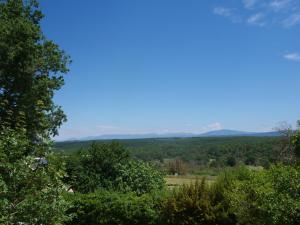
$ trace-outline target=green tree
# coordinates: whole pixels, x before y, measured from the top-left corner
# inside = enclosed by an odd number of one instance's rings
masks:
[[[277,153],[278,161],[283,163],[288,164],[294,163],[295,159],[295,154],[293,140],[295,132],[294,131],[291,125],[285,122],[281,122],[283,123],[280,123],[278,128],[276,128],[279,132],[281,135],[281,141],[280,148],[276,151],[279,151]]]
[[[251,156],[247,156],[247,157],[244,162],[245,162],[246,165],[255,165],[256,160],[254,156],[250,155]]]
[[[65,188],[61,180],[64,175],[63,165],[57,162],[50,149],[50,138],[57,134],[59,127],[66,118],[60,107],[55,105],[52,99],[55,91],[59,89],[64,83],[63,75],[68,71],[67,66],[70,61],[69,57],[54,43],[44,36],[41,29],[40,22],[43,17],[36,0],[0,0],[0,7],[0,224],[60,224],[68,218],[64,214],[68,205],[61,195]]]
[[[116,142],[102,144],[92,143],[86,151],[83,150],[76,154],[67,157],[66,164],[68,176],[65,180],[74,190],[83,193],[87,193],[95,191],[99,189],[113,190],[123,192],[134,192],[139,195],[157,190],[163,189],[165,183],[162,174],[149,164],[141,161],[136,161],[130,158],[129,153],[120,143]]]
[[[299,162],[300,156],[300,119],[298,122],[297,120],[297,125],[298,129],[293,135],[291,139],[292,139],[292,142],[294,150],[295,155]]]
[[[227,159],[226,164],[231,167],[232,167],[236,166],[237,162],[236,163],[236,158],[232,156],[229,156]]]
[[[165,181],[163,176],[161,173],[148,163],[140,161],[130,160],[129,162],[124,164],[120,164],[118,168],[118,174],[116,180],[114,181],[114,185],[119,191],[126,192],[134,192],[138,195],[140,195],[154,191],[164,189],[165,185]]]
[[[25,128],[26,135],[32,143],[42,143],[43,140],[57,134],[58,128],[66,118],[60,107],[55,105],[52,99],[55,91],[59,89],[64,83],[63,74],[68,72],[67,66],[70,61],[69,57],[52,41],[47,39],[43,34],[40,23],[43,16],[38,7],[38,2],[34,0],[25,1],[21,0],[5,0],[0,2],[0,125],[14,129]]]
[[[26,137],[22,133],[9,130],[4,131],[0,131],[0,224],[17,224],[21,223],[26,224],[60,224],[69,218],[64,214],[69,205],[62,197],[62,193],[66,189],[61,179],[64,175],[63,164],[56,163],[56,159],[52,153],[45,153],[45,158],[37,158],[33,156],[24,156],[27,149],[35,146],[31,146]]]
[[[118,166],[123,163],[128,162],[129,158],[129,154],[127,150],[120,144],[116,142],[106,144],[102,144],[92,143],[86,151],[81,151],[77,156],[69,157],[67,160],[67,171],[69,175],[69,184],[77,191],[84,193],[92,192],[99,188],[105,188],[109,189],[112,188],[114,182],[117,177],[118,173]]]

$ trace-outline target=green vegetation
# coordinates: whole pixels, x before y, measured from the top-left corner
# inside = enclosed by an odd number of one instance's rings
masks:
[[[269,170],[255,171],[248,170],[245,166],[229,172],[225,172],[213,183],[209,185],[205,180],[199,180],[172,190],[163,192],[159,191],[145,194],[141,196],[129,192],[125,193],[111,192],[104,191],[87,194],[73,194],[69,195],[69,201],[71,201],[73,206],[70,210],[75,215],[71,224],[93,224],[97,225],[108,224],[155,224],[160,225],[174,224],[178,225],[185,224],[208,224],[217,225],[221,224],[228,225],[243,224],[247,225],[254,224],[279,224],[294,225],[298,224],[300,216],[299,178],[300,170],[299,166],[272,166]]]
[[[300,217],[300,191],[299,180],[300,168],[297,164],[291,163],[284,165],[280,162],[265,169],[252,166],[230,167],[222,172],[218,171],[218,177],[212,183],[204,178],[200,181],[196,176],[168,176],[167,179],[178,179],[179,188],[163,189],[162,181],[153,178],[162,176],[153,170],[144,170],[131,165],[139,162],[131,159],[127,151],[118,144],[113,142],[112,144],[94,144],[86,150],[81,150],[78,154],[85,154],[81,157],[88,158],[92,148],[104,157],[98,165],[108,160],[104,159],[106,155],[114,159],[113,148],[123,149],[116,155],[120,156],[125,155],[125,162],[121,165],[126,165],[127,169],[121,173],[117,172],[119,178],[115,180],[126,180],[125,185],[131,186],[130,188],[118,189],[119,185],[115,185],[97,188],[96,192],[77,194],[69,194],[68,198],[73,206],[70,210],[74,216],[71,224],[89,223],[94,224],[148,224],[165,225],[196,224],[229,225],[242,224],[246,225],[255,224],[292,224],[297,224]],[[182,162],[176,158],[168,162],[176,170],[182,166]],[[154,184],[150,189],[143,185],[146,181],[149,185],[148,179],[153,179],[150,183]],[[225,159],[230,162],[231,166],[235,166],[234,157]],[[294,132],[290,140],[296,140],[299,132]],[[297,162],[297,155],[293,154],[291,162]],[[283,140],[275,139],[280,147]],[[292,144],[292,150],[296,152],[296,145]],[[139,184],[141,189],[131,188]],[[64,156],[70,158],[78,153]]]
[[[47,160],[47,165],[45,165],[35,158],[34,155],[27,155],[26,153],[28,148],[38,148],[29,143],[25,135],[10,130],[0,131],[0,224],[17,224],[22,221],[28,224],[57,224],[64,221],[69,217],[64,213],[69,204],[62,197],[62,193],[64,192],[65,186],[60,178],[65,175],[64,169],[53,154],[46,152],[44,156]]]
[[[180,138],[158,139],[124,140],[117,141],[128,149],[129,153],[134,158],[153,163],[170,174],[182,174],[191,173],[196,174],[208,168],[220,168],[228,166],[234,166],[238,164],[242,164],[267,167],[272,163],[280,162],[281,158],[279,152],[284,141],[284,137],[224,137],[202,138]],[[86,149],[93,141],[87,141],[75,142],[59,142],[54,145],[57,152],[63,152],[67,154]],[[108,143],[111,141],[96,141],[96,143]]]
[[[8,0],[0,2],[0,224],[61,224],[70,217],[64,212],[68,209],[69,204],[63,197],[65,186],[61,179],[64,175],[63,163],[50,152],[51,143],[50,137],[57,134],[58,127],[66,119],[60,108],[53,103],[52,98],[55,90],[59,89],[63,83],[63,74],[68,71],[67,66],[69,59],[59,47],[44,36],[41,30],[40,21],[43,16],[39,10],[37,1]]]
[[[56,153],[52,151],[51,137],[56,135],[59,127],[65,119],[63,112],[52,101],[54,91],[60,88],[63,83],[63,74],[67,72],[67,66],[69,59],[59,47],[45,38],[41,30],[40,23],[42,16],[36,1],[8,0],[0,2],[0,224],[51,225],[73,224],[110,225],[202,225],[298,225],[300,220],[300,121],[298,131],[288,130],[287,135],[279,138],[269,138],[265,137],[163,139],[127,140],[116,142],[69,142],[56,144]],[[218,175],[214,182],[209,182],[204,178],[200,181],[186,174],[188,182],[176,188],[170,189],[166,188],[163,172],[174,174],[171,178],[188,173]]]
[[[162,221],[165,222],[161,224],[179,225],[188,224],[206,224],[234,224],[234,216],[230,214],[229,209],[225,203],[224,196],[222,196],[222,190],[216,191],[216,186],[209,186],[206,182],[204,178],[200,181],[198,180],[193,183],[188,185],[184,185],[178,189],[174,189],[170,196],[167,197],[162,206]]]
[[[68,174],[66,181],[73,189],[82,193],[89,193],[100,189],[113,190],[123,192],[134,192],[139,195],[164,188],[164,180],[162,174],[149,164],[141,161],[132,160],[129,156],[128,152],[123,148],[123,146],[116,142],[113,142],[109,144],[98,144],[94,143],[85,151],[80,152],[71,156],[66,156],[66,170]]]
[[[66,224],[74,225],[72,224],[84,225],[88,224],[97,225],[153,225],[159,224],[160,214],[159,205],[162,200],[163,193],[156,193],[156,195],[147,194],[139,196],[133,193],[122,193],[107,191],[95,191],[97,192],[86,194],[72,194],[68,196],[69,200],[74,206],[67,212],[74,215],[73,220]]]
[[[292,149],[296,157],[294,158],[299,159],[300,159],[300,122],[299,120],[297,124],[298,126],[298,132],[297,130],[291,138],[292,145]]]
[[[25,1],[19,0],[0,1],[0,97],[0,117],[1,125],[15,129],[23,129],[29,140],[34,143],[41,142],[56,134],[59,127],[66,118],[60,107],[55,105],[52,99],[55,91],[59,89],[64,83],[63,74],[68,72],[67,66],[70,61],[68,56],[52,41],[47,39],[42,32],[40,22],[43,17],[42,13],[38,8],[38,3],[34,0]]]
[[[294,225],[299,224],[300,218],[300,187],[299,183],[300,179],[300,166],[280,166],[273,166],[268,170],[257,172],[250,171],[245,169],[242,169],[236,174],[231,183],[230,188],[227,192],[231,208],[240,224],[260,224],[265,225],[269,224],[280,225]]]

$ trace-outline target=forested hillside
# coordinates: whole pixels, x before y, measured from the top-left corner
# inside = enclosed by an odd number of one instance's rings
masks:
[[[230,158],[234,158],[237,162],[241,162],[247,164],[264,166],[277,161],[279,156],[278,153],[282,141],[282,137],[214,137],[206,138],[203,137],[199,138],[178,138],[156,139],[119,140],[117,140],[125,146],[133,157],[146,161],[152,161],[157,160],[162,162],[166,159],[170,159],[179,158],[186,162],[205,166],[212,162],[216,166],[226,166]],[[73,142],[59,142],[55,143],[55,150],[67,153],[75,152],[82,149],[86,149],[93,141],[75,141]],[[97,143],[106,143],[111,141],[109,140],[105,141],[94,141]]]

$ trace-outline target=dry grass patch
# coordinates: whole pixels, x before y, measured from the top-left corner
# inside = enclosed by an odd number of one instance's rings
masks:
[[[206,177],[206,181],[209,183],[213,182],[216,178],[215,176],[196,176],[192,175],[178,176],[174,176],[168,175],[170,176],[166,176],[165,179],[166,182],[168,187],[172,188],[173,187],[179,186],[184,184],[188,185],[195,182],[196,180],[200,180],[204,177]]]

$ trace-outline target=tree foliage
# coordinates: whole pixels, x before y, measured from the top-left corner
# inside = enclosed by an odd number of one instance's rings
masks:
[[[40,23],[43,17],[36,0],[1,0],[0,5],[0,224],[61,224],[69,217],[65,214],[68,204],[62,197],[65,187],[61,180],[64,175],[63,164],[56,162],[57,160],[51,152],[50,145],[50,137],[56,135],[59,127],[66,118],[60,107],[55,105],[53,101],[54,92],[62,86],[64,82],[63,74],[68,71],[67,66],[70,61],[68,56],[52,41],[47,39],[43,34]]]
[[[60,107],[55,105],[52,100],[55,90],[58,90],[64,83],[63,75],[68,71],[67,66],[70,61],[69,57],[52,41],[47,39],[42,32],[40,22],[43,16],[38,7],[38,2],[34,0],[25,1],[21,0],[8,0],[0,2],[0,125],[14,129],[24,128],[27,136],[32,143],[40,142],[44,139],[57,134],[58,128],[66,118]]]
[[[113,187],[113,182],[117,177],[118,169],[118,165],[129,160],[129,153],[123,146],[116,142],[114,142],[107,144],[101,144],[92,143],[86,151],[80,151],[79,153],[67,158],[66,162],[67,164],[67,172],[69,176],[66,181],[77,191],[84,193],[92,192],[100,188],[109,189]]]
[[[134,192],[138,195],[140,195],[158,190],[162,190],[165,186],[165,182],[162,173],[157,170],[151,165],[141,161],[131,160],[125,164],[121,164],[118,168],[117,177],[113,185],[120,191],[125,192]]]
[[[201,137],[197,138],[180,138],[158,139],[126,140],[119,140],[120,143],[125,146],[133,157],[145,161],[153,161],[160,162],[166,168],[166,172],[173,174],[176,173],[189,173],[192,166],[206,167],[210,165],[216,167],[223,167],[227,165],[227,161],[229,157],[234,157],[237,164],[245,162],[250,165],[263,166],[281,161],[279,152],[281,151],[283,138],[279,137],[218,137],[210,138]],[[67,153],[77,152],[80,149],[87,149],[91,142],[92,141],[79,141],[75,142],[64,142],[56,143],[55,147],[57,151],[63,151]],[[181,159],[182,170],[183,171],[176,169],[176,159]],[[107,141],[98,140],[97,143],[106,143]],[[170,167],[169,162],[174,162],[172,166]]]
[[[253,224],[270,225],[268,224],[279,225],[294,225],[299,224],[300,218],[300,187],[299,183],[300,179],[300,171],[299,167],[289,166],[272,166],[269,170],[261,171],[251,171],[244,169],[238,172],[238,173],[228,189],[228,199],[230,202],[232,212],[236,215],[239,224],[243,224],[248,225]]]
[[[68,212],[74,215],[73,220],[66,224],[74,225],[72,224],[85,225],[89,224],[98,225],[158,225],[160,217],[159,205],[161,201],[161,194],[159,193],[155,196],[149,194],[138,196],[134,193],[121,193],[102,190],[95,191],[97,192],[86,194],[81,194],[77,193],[73,195],[69,195],[69,200],[73,206]]]
[[[25,135],[10,130],[0,131],[0,224],[17,224],[21,222],[27,224],[60,224],[68,218],[65,212],[69,204],[63,199],[61,193],[66,189],[61,179],[64,175],[62,164],[54,162],[57,161],[52,154],[46,152],[47,165],[43,165],[33,156],[28,155],[24,157],[24,153],[30,147],[37,147],[30,145]]]
[[[67,172],[69,176],[66,180],[75,190],[84,193],[92,192],[98,189],[114,190],[122,192],[134,192],[140,195],[146,193],[150,192],[153,190],[164,188],[164,180],[162,174],[155,169],[149,164],[139,161],[132,160],[129,155],[129,153],[122,145],[116,142],[105,144],[98,144],[94,143],[85,151],[80,152],[67,158]]]
[[[300,121],[298,121],[297,124],[298,129],[294,134],[291,139],[292,139],[293,148],[295,156],[296,156],[298,162],[300,162]]]

